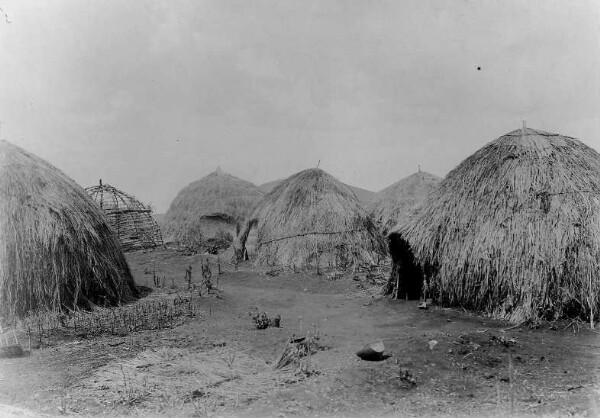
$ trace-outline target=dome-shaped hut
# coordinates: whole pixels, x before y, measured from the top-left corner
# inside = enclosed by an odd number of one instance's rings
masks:
[[[104,183],[100,180],[99,185],[86,188],[86,191],[105,213],[111,226],[122,244],[123,251],[133,251],[143,249],[153,248],[163,243],[161,231],[157,223],[152,216],[152,212],[151,208],[143,204],[133,197],[114,187],[108,184]]]
[[[119,242],[109,226],[103,213],[81,187],[62,172],[47,162],[2,139],[0,143],[0,316],[21,316],[31,311],[115,304],[131,299],[138,294]]]
[[[416,216],[402,222],[390,236],[390,250],[393,260],[392,286],[397,296],[403,297],[407,289],[421,288],[422,278],[416,271],[423,271],[427,290],[441,304],[461,306],[513,321],[576,315],[595,317],[600,307],[600,154],[574,138],[527,128],[524,126],[493,141],[469,157],[447,175],[436,190],[431,193]],[[415,270],[412,261],[421,268]]]
[[[256,260],[258,264],[269,265],[277,265],[301,268],[313,266],[320,267],[343,267],[363,262],[376,263],[385,251],[384,241],[372,220],[349,187],[322,170],[314,168],[302,171],[281,182],[262,200],[252,216],[252,222],[255,223],[258,231]]]
[[[238,225],[251,213],[258,201],[262,198],[263,194],[253,183],[235,177],[218,168],[215,172],[189,184],[179,192],[171,204],[163,220],[163,230],[165,235],[170,241],[181,244],[194,246],[207,244],[213,239],[225,240],[231,242],[237,231]]]
[[[404,178],[376,193],[369,207],[374,220],[381,228],[384,234],[396,226],[402,217],[414,215],[428,194],[437,187],[441,179],[435,175],[425,172],[420,171]]]

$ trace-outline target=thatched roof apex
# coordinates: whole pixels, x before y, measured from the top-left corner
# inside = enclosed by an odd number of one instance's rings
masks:
[[[375,192],[354,186],[348,185],[359,201],[365,208],[370,204],[375,194]],[[264,193],[268,193],[274,189],[277,185],[284,181],[284,179],[279,179],[265,183],[258,186]]]
[[[314,203],[309,199],[305,199],[307,195],[300,195],[297,193],[307,193],[314,194],[333,191],[348,199],[357,200],[356,196],[350,187],[337,179],[323,170],[318,168],[312,168],[301,171],[278,183],[266,196],[264,200],[275,199],[281,199],[281,201],[291,206],[295,204],[310,205]]]
[[[253,183],[238,178],[218,168],[215,171],[200,179],[189,184],[179,192],[165,215],[165,222],[171,221],[184,213],[190,214],[193,212],[194,216],[200,216],[216,214],[226,214],[238,220],[242,220],[246,217],[263,194]]]
[[[417,215],[401,222],[391,235],[400,235],[409,242],[418,260],[430,269],[432,285],[442,300],[490,312],[509,318],[534,317],[547,308],[559,312],[576,303],[580,311],[600,310],[600,154],[572,137],[526,128],[510,132],[489,143],[469,157],[447,175],[428,197]]]
[[[436,188],[441,179],[439,177],[424,171],[419,171],[394,183],[378,192],[375,196],[369,208],[373,216],[374,220],[380,224],[384,231],[386,231],[396,226],[402,216],[411,216],[417,211],[420,205],[429,193]]]
[[[0,315],[22,315],[31,310],[69,308],[76,306],[89,306],[94,303],[117,303],[132,298],[137,292],[119,242],[108,225],[105,215],[81,187],[61,171],[42,159],[2,139],[0,143]]]

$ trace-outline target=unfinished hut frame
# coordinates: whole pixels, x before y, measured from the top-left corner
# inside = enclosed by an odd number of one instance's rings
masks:
[[[99,185],[86,188],[86,191],[105,213],[108,219],[110,225],[113,229],[121,243],[123,249],[125,252],[153,248],[163,244],[162,234],[158,224],[151,215],[152,209],[126,193],[108,184],[103,184],[101,179]]]

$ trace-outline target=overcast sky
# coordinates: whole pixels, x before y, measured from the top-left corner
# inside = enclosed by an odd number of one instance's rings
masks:
[[[120,0],[0,0],[9,22],[0,18],[0,136],[50,161],[84,187],[95,184],[100,178],[165,212],[180,188],[221,166],[225,171],[258,184],[287,176],[317,164],[346,183],[376,191],[416,171],[418,166],[441,177],[474,151],[527,120],[528,126],[579,138],[600,151],[600,67],[599,2],[595,0],[455,0],[451,1],[295,0],[128,1]]]

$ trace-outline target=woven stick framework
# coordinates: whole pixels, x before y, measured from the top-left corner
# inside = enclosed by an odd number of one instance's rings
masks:
[[[103,184],[100,179],[100,185],[86,188],[86,191],[106,214],[110,224],[120,241],[124,251],[133,251],[143,249],[153,248],[163,243],[161,231],[157,223],[151,216],[151,209],[133,197],[118,189],[108,184]]]

